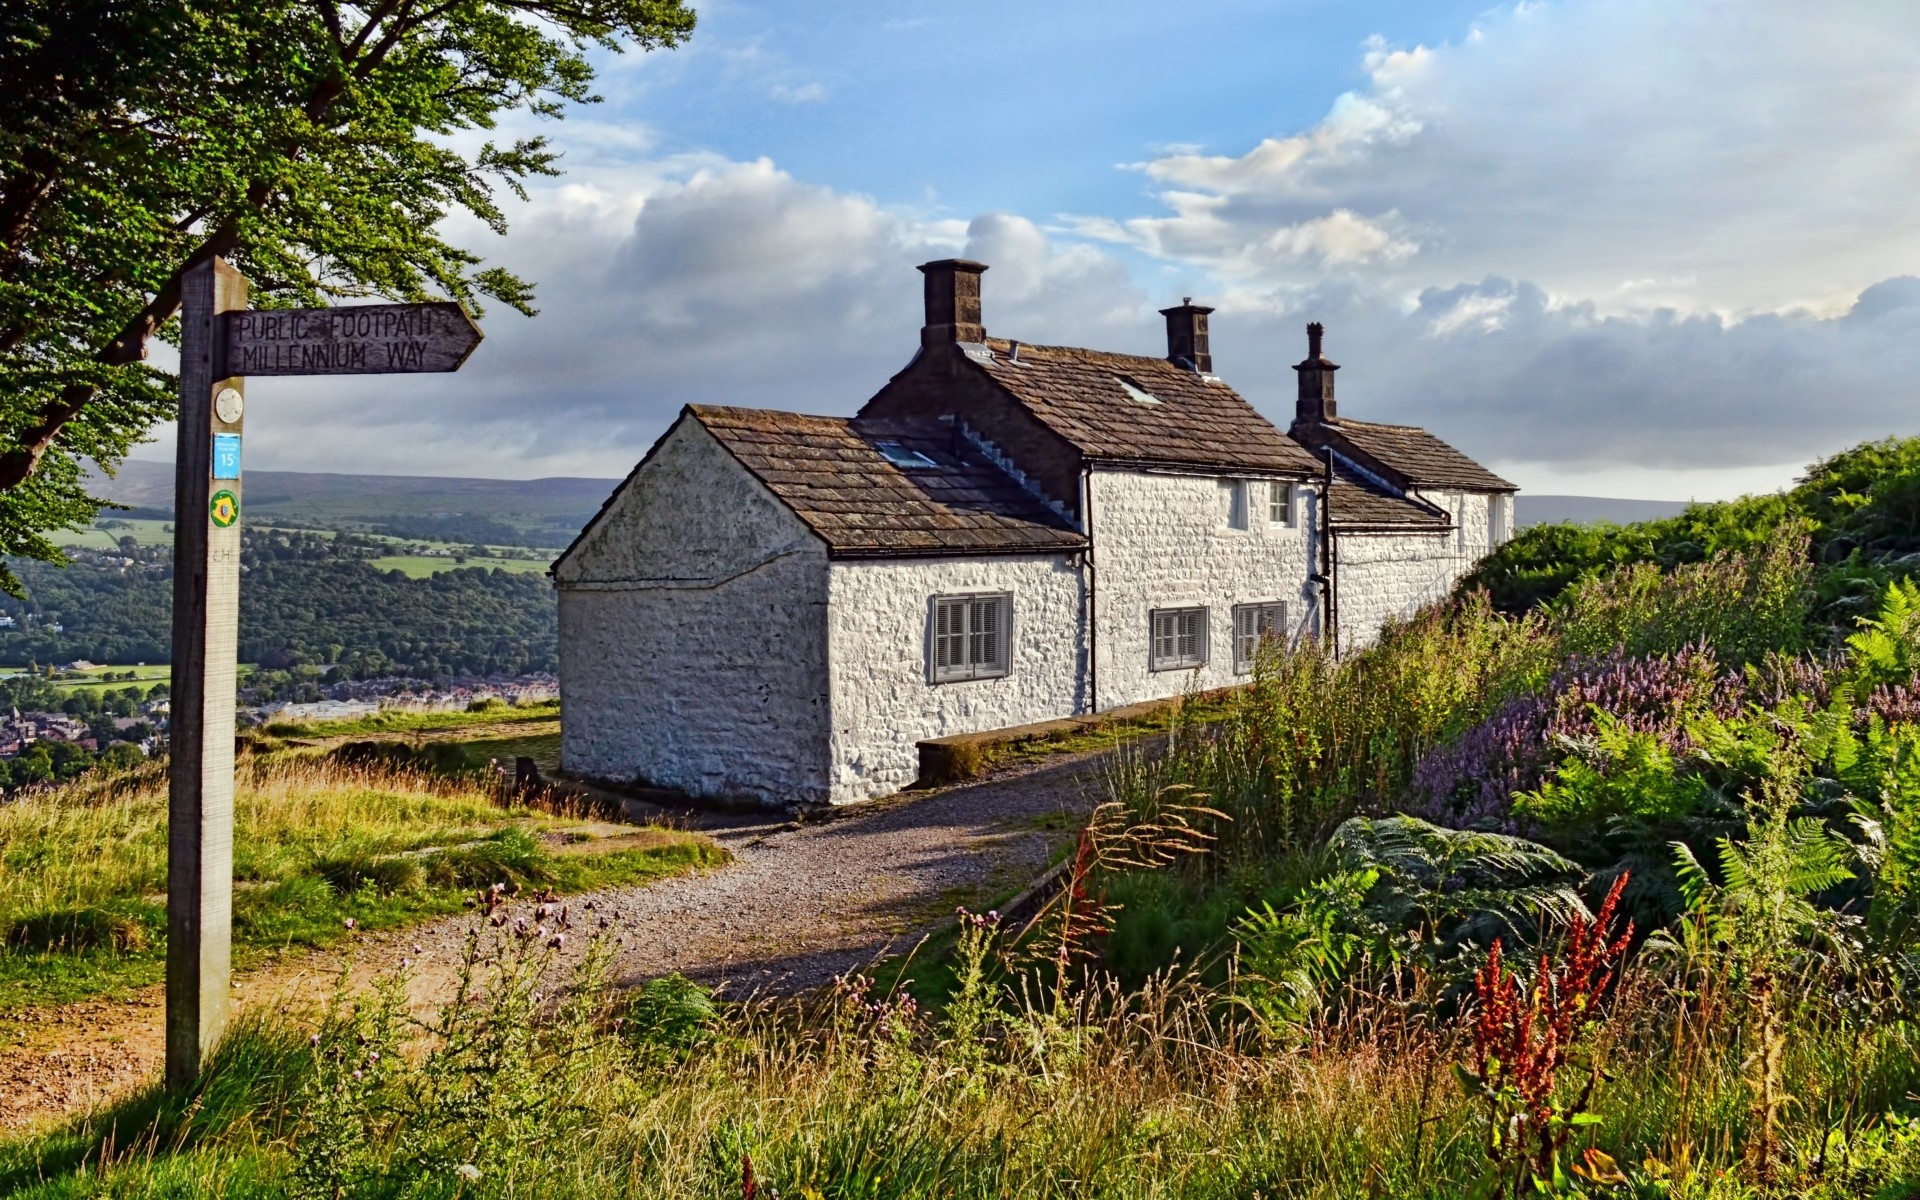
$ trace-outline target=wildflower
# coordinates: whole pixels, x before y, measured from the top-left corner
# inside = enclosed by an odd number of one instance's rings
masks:
[[[537,911],[538,918],[544,921],[552,916],[555,910],[555,906],[551,903],[545,903],[540,905]]]
[[[418,943],[414,943],[411,948],[413,954],[417,956],[424,953],[422,946]]]
[[[363,1071],[357,1069],[352,1072],[352,1078],[357,1081],[363,1079]]]
[[[310,1035],[310,1045],[317,1047],[321,1041],[321,1036],[317,1033]]]
[[[344,928],[349,931],[354,930],[357,926],[357,919],[349,917],[344,920]]]
[[[478,1167],[470,1163],[462,1163],[456,1167],[454,1173],[463,1180],[470,1181],[478,1180],[482,1174]]]
[[[557,950],[563,948],[565,939],[563,934],[555,934],[548,942],[549,947]]]

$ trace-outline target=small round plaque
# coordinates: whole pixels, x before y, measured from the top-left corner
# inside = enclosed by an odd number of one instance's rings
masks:
[[[215,413],[222,422],[230,424],[239,422],[244,410],[244,402],[241,394],[236,388],[228,387],[220,390],[216,396],[214,404]]]

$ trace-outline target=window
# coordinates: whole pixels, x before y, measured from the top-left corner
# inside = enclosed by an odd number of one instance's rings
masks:
[[[1157,406],[1162,403],[1159,399],[1132,381],[1123,377],[1115,377],[1128,399],[1136,403],[1149,406]]]
[[[1270,637],[1283,639],[1287,637],[1287,606],[1283,601],[1235,606],[1234,611],[1234,670],[1242,674],[1253,671],[1263,639]]]
[[[1293,485],[1282,481],[1275,481],[1270,484],[1269,499],[1269,523],[1275,525],[1291,526],[1295,524]]]
[[[939,464],[922,452],[906,448],[896,441],[882,441],[875,444],[877,449],[891,464],[904,469],[921,469],[934,467]]]
[[[962,596],[937,596],[933,598],[933,629],[930,672],[935,683],[1004,676],[1009,674],[1011,618],[1011,600],[1009,594]]]
[[[1207,609],[1191,608],[1155,610],[1150,613],[1150,669],[1155,671],[1184,669],[1205,665],[1208,655],[1208,630]]]
[[[1245,531],[1249,526],[1248,485],[1232,480],[1221,480],[1218,485],[1222,508],[1223,527]]]
[[[1489,547],[1497,547],[1505,543],[1511,537],[1513,496],[1508,495],[1495,495],[1489,499]]]

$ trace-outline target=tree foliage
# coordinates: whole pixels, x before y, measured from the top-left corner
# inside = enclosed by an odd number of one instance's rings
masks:
[[[500,188],[519,194],[528,177],[557,174],[557,154],[544,136],[490,138],[502,116],[559,117],[565,105],[593,100],[588,49],[673,46],[691,31],[694,14],[678,0],[235,0],[213,6],[181,0],[9,0],[0,14],[0,314],[0,546],[12,554],[60,560],[45,532],[89,520],[98,507],[80,486],[83,459],[112,467],[173,406],[170,377],[145,363],[149,339],[168,335],[186,270],[218,254],[248,275],[256,308],[326,303],[345,298],[452,299],[476,308],[489,298],[532,313],[532,287],[444,236],[442,219],[462,212],[501,233]]]
[[[1565,523],[1530,527],[1481,562],[1460,584],[1461,594],[1484,588],[1503,612],[1518,612],[1554,600],[1578,582],[1630,564],[1651,564],[1664,571],[1730,554],[1748,554],[1763,547],[1780,529],[1797,525],[1806,529],[1822,614],[1843,625],[1878,605],[1886,581],[1911,575],[1920,565],[1920,437],[1867,442],[1813,464],[1798,485],[1784,493],[1692,506],[1679,516],[1627,525]]]
[[[248,530],[243,541],[240,659],[276,669],[302,664],[337,664],[346,678],[399,675],[428,678],[517,674],[553,670],[557,662],[557,618],[551,585],[543,576],[470,566],[419,579],[375,567],[351,539],[275,530]],[[171,561],[165,547],[128,547],[115,554],[79,550],[66,568],[19,562],[29,599],[0,601],[0,611],[14,617],[19,626],[0,631],[0,664],[21,665],[85,658],[100,662],[165,662],[170,655]]]

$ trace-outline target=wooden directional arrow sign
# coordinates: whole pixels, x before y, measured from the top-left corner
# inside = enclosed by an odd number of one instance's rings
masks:
[[[169,817],[166,1078],[170,1088],[187,1089],[197,1082],[230,1017],[235,715],[244,490],[241,470],[246,376],[443,372],[457,369],[481,340],[481,332],[454,302],[261,311],[247,311],[247,280],[217,257],[190,268],[183,280],[176,463],[173,628],[169,744]]]
[[[482,333],[457,303],[422,303],[234,312],[223,316],[227,370],[240,377],[442,372],[455,371],[482,339]]]

